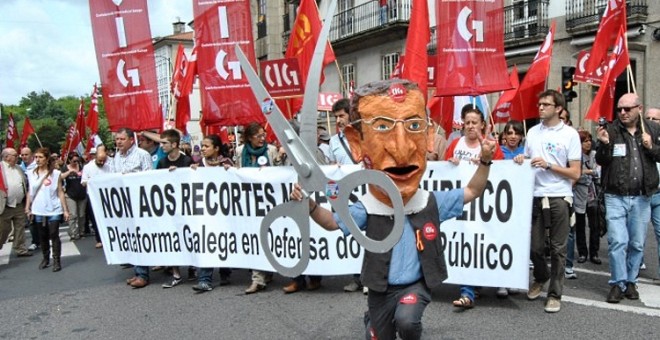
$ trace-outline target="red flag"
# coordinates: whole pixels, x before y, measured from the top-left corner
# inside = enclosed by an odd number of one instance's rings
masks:
[[[98,118],[99,114],[98,105],[98,95],[97,86],[95,83],[91,96],[91,101],[89,110],[87,114],[86,123],[87,126],[90,130],[91,134],[94,134],[98,133]]]
[[[440,96],[461,95],[476,95],[509,89],[513,86],[509,82],[506,61],[504,55],[504,47],[503,0],[486,1],[438,1],[436,7],[438,47],[436,74],[436,95]]]
[[[441,97],[433,96],[427,104],[430,112],[430,118],[443,128],[443,129],[447,138],[452,131],[453,118],[454,112],[454,98],[450,96],[445,97]]]
[[[301,83],[305,85],[310,71],[309,69],[316,45],[322,26],[317,5],[315,0],[301,0],[296,19],[292,28],[286,52],[285,53],[285,58],[296,58],[302,74]],[[277,101],[278,106],[286,117],[290,118],[302,108],[302,99],[287,99]],[[326,65],[330,64],[336,59],[332,48],[329,41],[325,50],[324,59],[322,63],[322,69],[317,71],[322,72]],[[321,84],[325,78],[321,72]]]
[[[614,95],[615,89],[616,79],[627,67],[630,63],[625,37],[626,31],[622,26],[619,30],[619,34],[615,44],[613,52],[608,63],[609,67],[604,76],[603,81],[585,117],[585,120],[598,121],[599,117],[604,117],[609,121],[613,120]]]
[[[179,44],[177,50],[171,83],[170,85],[171,89],[171,94],[172,92],[177,99],[181,96],[181,89],[180,84],[183,78],[183,69],[186,57],[185,56],[184,49],[183,45]]]
[[[23,131],[21,135],[20,146],[22,148],[27,146],[27,141],[30,135],[34,134],[35,130],[30,122],[30,121],[28,117],[26,117],[24,123],[23,127]]]
[[[510,81],[514,88],[510,90],[504,91],[498,100],[492,113],[494,123],[503,123],[509,121],[511,118],[513,106],[513,101],[516,97],[520,85],[519,82],[519,76],[517,66],[514,66],[510,74]]]
[[[163,116],[158,109],[158,89],[155,70],[155,61],[146,0],[120,1],[90,1],[89,2],[91,20],[99,72],[103,86],[103,93],[108,122],[111,130],[115,131],[120,128],[127,127],[137,131],[149,129],[161,129]]]
[[[405,51],[405,57],[404,64],[402,68],[402,78],[410,80],[417,83],[426,100],[427,93],[428,65],[428,59],[427,46],[430,40],[429,15],[427,0],[412,0],[412,9],[407,36]]]
[[[70,151],[80,142],[75,140],[77,134],[76,131],[75,124],[71,124],[67,130],[66,133],[65,141],[62,147],[60,154],[60,158],[63,160],[67,158]]]
[[[182,75],[183,77],[181,81],[181,93],[184,95],[188,95],[192,93],[194,80],[197,73],[197,53],[198,49],[197,46],[194,46],[190,55],[190,56],[184,59],[186,61],[183,66]]]
[[[252,67],[256,69],[256,62],[252,30],[252,20],[250,10],[250,2],[246,0],[237,0],[232,2],[198,1],[193,2],[195,29],[195,44],[198,48],[197,63],[200,81],[202,107],[204,124],[209,125],[217,124],[226,126],[247,124],[253,122],[263,122],[265,118],[245,76],[242,71],[235,52],[235,45],[239,46],[245,54]]]
[[[551,62],[555,31],[555,22],[553,21],[550,29],[543,43],[540,47],[518,90],[517,98],[513,100],[513,107],[511,111],[511,119],[522,120],[538,117],[537,99],[537,95],[545,90],[546,86],[546,80],[548,76]]]
[[[183,131],[184,134],[187,134],[187,124],[190,120],[190,95],[185,95],[177,99],[176,106],[175,126],[178,130]]]
[[[85,138],[86,138],[85,120],[84,99],[81,99],[79,109],[76,120],[76,133],[78,138],[78,142],[80,142]],[[77,146],[77,142],[76,145],[74,146]]]
[[[608,49],[611,47],[617,38],[619,28],[627,29],[626,4],[626,0],[607,0],[607,5],[600,22],[599,26],[589,58],[586,63],[585,68],[585,73],[588,74],[596,70],[602,61],[606,59]]]
[[[18,133],[16,125],[12,113],[9,114],[7,130],[6,147],[13,148],[15,148],[14,143],[15,139],[18,137]]]

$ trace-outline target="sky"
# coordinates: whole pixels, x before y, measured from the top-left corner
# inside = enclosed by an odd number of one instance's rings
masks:
[[[79,97],[90,94],[95,83],[100,83],[92,32],[89,8],[89,0],[0,0],[0,103],[7,105],[17,105],[22,97],[33,91],[47,91],[56,98],[70,95]],[[187,23],[193,20],[192,0],[147,0],[152,37],[172,35],[172,24],[178,18]],[[92,0],[96,1],[113,1],[111,0]]]

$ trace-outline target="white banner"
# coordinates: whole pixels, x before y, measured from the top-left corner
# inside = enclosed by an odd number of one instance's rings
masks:
[[[271,208],[288,200],[292,184],[298,179],[292,167],[268,167],[261,169],[250,168],[236,169],[210,168],[163,170],[121,175],[115,174],[94,178],[89,183],[89,192],[108,264],[132,263],[139,265],[193,265],[199,267],[220,267],[274,270],[260,248],[259,235],[261,220]],[[532,200],[533,172],[528,163],[520,166],[510,161],[496,161],[492,166],[487,187],[482,197],[465,206],[463,217],[444,222],[440,227],[449,271],[448,283],[519,288],[527,288]],[[311,256],[305,274],[320,275],[340,275],[360,272],[363,250],[351,236],[346,237],[340,232],[327,232],[311,221]],[[271,250],[283,266],[292,267],[300,256],[300,232],[291,218],[281,218],[274,222],[269,233]],[[466,186],[477,167],[468,163],[455,166],[446,162],[430,162],[421,187],[428,190],[445,190]],[[323,166],[326,176],[336,180],[355,170],[357,166]],[[313,197],[323,206],[330,208],[322,193],[315,193]],[[357,188],[354,192],[357,199],[366,188]]]

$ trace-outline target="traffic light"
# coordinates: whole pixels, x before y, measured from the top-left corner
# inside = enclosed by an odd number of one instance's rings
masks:
[[[573,89],[574,84],[573,77],[575,71],[575,67],[571,67],[563,66],[562,69],[562,94],[564,95],[566,102],[571,102],[573,98],[577,98],[577,93]]]

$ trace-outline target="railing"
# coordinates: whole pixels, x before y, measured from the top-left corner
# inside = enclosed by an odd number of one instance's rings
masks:
[[[387,25],[399,22],[407,22],[410,20],[411,0],[388,0],[388,7],[386,12],[381,15],[381,11],[378,0],[373,0],[355,7],[338,12],[333,18],[330,34],[330,41],[332,42],[368,31],[382,28]]]
[[[526,38],[532,38],[541,36],[545,36],[549,29],[548,18],[548,10],[549,0],[534,0],[516,1],[514,0],[513,4],[508,6],[504,7],[504,41],[511,41]]]
[[[594,0],[590,1],[578,0],[566,0],[566,27],[568,31],[579,26],[591,24],[595,27],[597,27],[607,6],[608,0]],[[626,0],[626,7],[627,17],[630,18],[639,15],[646,17],[648,14],[648,9],[647,0]]]

